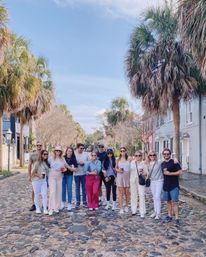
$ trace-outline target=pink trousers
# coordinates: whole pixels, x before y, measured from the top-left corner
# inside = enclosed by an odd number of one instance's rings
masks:
[[[86,178],[86,188],[88,204],[88,208],[98,208],[99,206],[99,192],[100,178],[99,176],[91,175],[87,175]]]

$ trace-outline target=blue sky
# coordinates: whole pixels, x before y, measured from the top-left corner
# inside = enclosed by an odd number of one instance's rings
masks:
[[[158,0],[64,0],[11,0],[4,2],[9,11],[10,21],[10,27],[18,34],[30,40],[32,52],[38,55],[42,55],[46,57],[53,75],[56,90],[57,102],[66,104],[71,112],[75,120],[78,121],[86,132],[91,132],[100,125],[97,115],[109,107],[112,99],[119,96],[123,96],[127,98],[130,103],[133,110],[139,111],[139,103],[131,99],[125,75],[125,66],[124,62],[129,42],[130,35],[135,25],[137,24],[139,16],[146,6],[158,4]]]

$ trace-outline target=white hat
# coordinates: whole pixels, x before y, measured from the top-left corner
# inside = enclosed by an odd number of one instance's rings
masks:
[[[54,150],[55,151],[61,151],[62,153],[62,147],[60,146],[56,146]]]

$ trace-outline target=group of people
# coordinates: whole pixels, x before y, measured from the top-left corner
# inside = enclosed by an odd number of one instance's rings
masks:
[[[139,208],[140,217],[144,218],[146,213],[145,192],[146,186],[150,186],[153,199],[154,211],[151,215],[151,218],[160,219],[161,211],[161,195],[163,190],[163,197],[167,204],[168,215],[165,220],[170,222],[174,213],[176,225],[179,225],[179,209],[178,205],[179,197],[179,176],[183,173],[178,161],[171,158],[171,150],[166,148],[162,152],[164,161],[159,161],[155,152],[151,150],[144,161],[142,151],[136,151],[134,157],[129,157],[125,147],[121,147],[119,157],[115,157],[114,152],[112,148],[105,149],[103,144],[98,144],[98,152],[94,151],[89,154],[85,151],[84,144],[77,144],[76,152],[72,147],[67,147],[65,154],[60,146],[55,147],[52,155],[50,157],[48,151],[42,149],[42,144],[37,142],[37,150],[30,155],[29,168],[29,178],[32,183],[33,189],[33,194],[32,196],[33,204],[30,210],[36,210],[36,213],[41,213],[40,200],[40,194],[42,197],[43,213],[50,215],[57,213],[66,206],[70,212],[73,208],[72,203],[72,191],[73,177],[75,182],[76,204],[75,208],[79,209],[81,204],[90,210],[97,210],[99,207],[99,200],[103,201],[102,184],[104,184],[106,191],[106,210],[112,208],[113,212],[117,207],[117,189],[118,191],[118,205],[120,210],[120,214],[128,213],[130,202],[132,215],[136,215],[138,204]],[[109,201],[112,193],[112,203]]]

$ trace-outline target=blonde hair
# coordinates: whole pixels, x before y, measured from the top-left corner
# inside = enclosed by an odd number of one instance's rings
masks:
[[[150,150],[147,156],[146,162],[149,163],[150,163],[151,159],[150,161],[150,155],[153,154],[155,155],[155,161],[157,161],[157,155],[155,151],[151,150]]]

